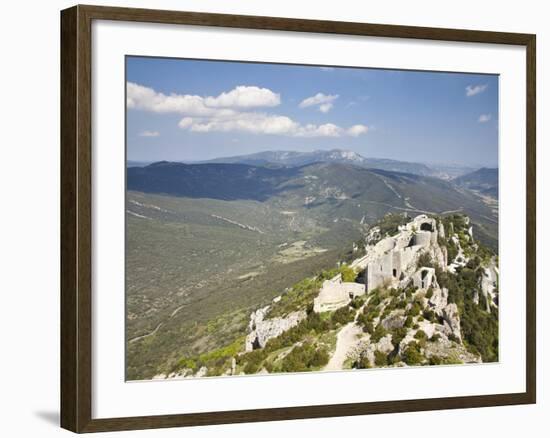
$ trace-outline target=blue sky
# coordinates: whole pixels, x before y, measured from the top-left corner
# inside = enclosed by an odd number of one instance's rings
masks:
[[[129,160],[146,161],[168,160],[189,161],[252,153],[267,150],[287,150],[306,151],[337,148],[352,150],[366,157],[386,158],[409,161],[462,164],[473,166],[498,166],[498,76],[471,74],[308,66],[132,57],[127,57],[127,156]]]

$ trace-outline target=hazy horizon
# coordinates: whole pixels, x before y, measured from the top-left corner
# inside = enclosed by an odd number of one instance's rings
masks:
[[[215,160],[240,156],[244,156],[266,152],[296,152],[303,153],[321,151],[321,149],[317,149],[309,151],[281,150],[264,150],[249,154],[241,154],[217,156],[202,160],[170,159],[157,158],[153,159],[134,159],[130,157],[127,157],[127,162],[147,164],[164,161],[171,162],[179,162],[187,164],[198,164]],[[380,160],[388,160],[421,164],[432,166],[441,166],[471,168],[499,168],[498,163],[494,164],[472,163],[440,162],[401,160],[392,158],[376,156],[362,156],[367,159]],[[336,150],[349,151],[345,149],[322,149],[325,151]]]
[[[427,164],[472,167],[498,167],[498,75],[306,66],[136,57],[127,57],[127,160],[140,162],[169,161],[193,162],[270,151],[287,151],[306,152],[337,149],[354,151],[366,158],[387,159]]]

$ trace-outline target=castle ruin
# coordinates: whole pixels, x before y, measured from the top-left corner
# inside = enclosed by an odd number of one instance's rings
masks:
[[[445,247],[440,247],[438,243],[438,237],[444,237],[444,230],[442,224],[438,225],[436,220],[425,215],[419,215],[407,224],[400,226],[396,235],[383,238],[367,246],[365,256],[354,261],[350,266],[357,272],[362,272],[363,284],[342,282],[340,276],[324,282],[320,292],[314,301],[314,312],[330,311],[348,304],[355,297],[363,294],[379,287],[403,287],[412,279],[416,288],[426,288],[437,284],[434,268],[425,267],[417,268],[418,259],[421,254],[428,253],[433,261],[441,267],[447,267],[447,252]],[[379,230],[374,228],[370,235],[379,235]]]

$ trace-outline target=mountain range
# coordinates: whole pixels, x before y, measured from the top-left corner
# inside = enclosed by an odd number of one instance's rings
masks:
[[[442,179],[449,180],[476,170],[477,169],[470,166],[454,164],[431,164],[404,161],[381,158],[367,158],[353,151],[340,149],[318,150],[308,152],[286,151],[266,151],[244,155],[221,157],[209,160],[195,161],[184,161],[185,164],[243,164],[266,167],[298,167],[315,163],[336,163],[351,164],[359,167],[370,168],[407,173],[423,176],[430,176]],[[141,167],[154,163],[151,161],[145,161],[127,160],[127,167]]]
[[[432,169],[425,164],[387,159],[375,158],[366,158],[355,152],[347,150],[335,149],[331,150],[317,150],[309,152],[283,151],[266,151],[245,155],[218,158],[211,160],[201,162],[204,163],[236,163],[260,166],[274,166],[297,167],[315,163],[344,163],[366,168],[375,168],[385,170],[402,172],[425,176],[438,176],[438,172]]]
[[[400,213],[395,216],[426,214],[441,217],[461,213],[471,218],[477,242],[484,243],[496,251],[498,247],[498,209],[491,208],[481,196],[453,181],[407,172],[368,167],[361,156],[331,151],[304,164],[304,158],[279,156],[279,162],[265,161],[257,164],[212,162],[204,163],[159,162],[127,168],[126,240],[127,380],[137,380],[155,375],[161,367],[182,356],[193,357],[223,346],[240,336],[248,323],[251,311],[293,285],[348,258],[353,242],[360,242],[371,225],[390,213]],[[415,165],[412,170],[422,171]]]
[[[343,162],[317,162],[296,167],[270,167],[237,163],[218,163],[188,164],[163,161],[143,167],[127,168],[127,188],[132,191],[199,199],[211,199],[227,201],[242,200],[265,202],[287,210],[309,210],[308,216],[314,215],[323,222],[340,217],[359,222],[363,219],[367,223],[390,211],[417,213],[440,214],[455,211],[465,211],[476,223],[485,224],[491,230],[496,221],[488,206],[474,193],[463,189],[453,182],[428,176],[370,168],[361,167]],[[465,179],[460,183],[473,185],[477,178]]]
[[[498,180],[498,168],[482,168],[458,177],[452,180],[456,185],[479,192],[485,195],[498,199],[498,190],[499,185]]]

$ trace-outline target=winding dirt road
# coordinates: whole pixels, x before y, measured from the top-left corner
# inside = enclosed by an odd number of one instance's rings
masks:
[[[344,326],[339,332],[337,336],[336,350],[323,370],[326,371],[333,371],[342,370],[344,363],[347,358],[349,353],[358,345],[359,341],[358,335],[362,334],[362,329],[353,321]]]

